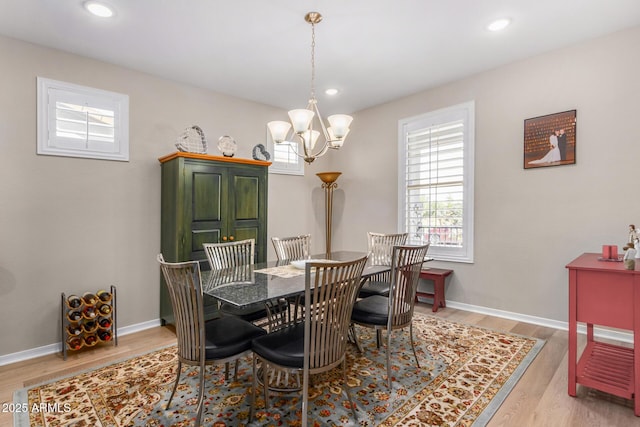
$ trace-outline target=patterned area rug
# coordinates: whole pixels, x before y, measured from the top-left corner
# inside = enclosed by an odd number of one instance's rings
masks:
[[[376,348],[373,330],[356,328],[365,351],[359,354],[353,345],[348,347],[349,387],[358,408],[359,421],[353,420],[343,391],[341,368],[330,374],[314,376],[310,394],[311,426],[481,426],[487,423],[545,343],[541,340],[460,324],[433,317],[415,314],[414,331],[421,368],[417,368],[411,350],[408,331],[395,331],[392,338],[393,388],[390,392],[386,385],[385,350]],[[15,403],[44,408],[44,411],[16,415],[15,426],[118,426],[193,426],[197,392],[197,368],[186,367],[170,409],[164,409],[175,377],[176,361],[175,347],[169,347],[118,363],[16,392],[14,398]],[[257,400],[257,413],[252,423],[248,423],[252,362],[247,358],[241,362],[237,381],[224,382],[223,367],[208,367],[206,377],[205,412],[203,425],[216,427],[231,426],[300,426],[300,399],[298,394],[282,395],[270,393],[270,409],[265,410],[261,392]]]

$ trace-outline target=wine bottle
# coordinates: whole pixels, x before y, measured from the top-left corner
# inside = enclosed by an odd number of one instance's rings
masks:
[[[73,322],[76,322],[82,319],[82,314],[80,311],[76,310],[69,310],[68,315],[67,315],[69,320]]]
[[[97,329],[97,325],[98,326],[96,322],[92,320],[88,321],[85,321],[82,325],[83,328],[85,332],[89,332],[87,333],[93,332]]]
[[[83,340],[79,337],[75,336],[74,337],[70,337],[67,341],[67,343],[68,347],[72,350],[77,350],[81,348],[83,344]]]
[[[107,304],[101,304],[98,308],[101,314],[106,315],[110,314],[111,312],[111,305]]]
[[[102,328],[106,329],[110,328],[111,324],[111,319],[107,317],[101,317],[98,321],[99,326]]]
[[[98,315],[94,306],[88,305],[90,306],[86,306],[83,311],[83,317],[87,319],[92,319],[96,317]]]
[[[79,308],[82,304],[82,300],[76,295],[70,295],[66,300],[67,306],[70,308]]]
[[[98,337],[103,341],[107,341],[111,340],[112,335],[110,331],[108,330],[100,330],[98,333]]]
[[[97,302],[97,297],[92,293],[88,292],[83,295],[83,300],[85,304],[90,305],[95,305]]]
[[[97,342],[97,336],[94,334],[89,334],[84,337],[84,341],[87,346],[92,346],[96,344]]]
[[[67,330],[68,334],[72,336],[79,335],[82,333],[82,328],[80,325],[76,324],[70,324],[69,326],[68,324]]]
[[[111,299],[112,298],[111,293],[105,290],[99,290],[96,294],[100,301],[105,302],[109,302]]]

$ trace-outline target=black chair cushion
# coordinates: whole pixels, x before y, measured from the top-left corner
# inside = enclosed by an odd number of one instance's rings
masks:
[[[236,316],[246,321],[253,322],[267,317],[268,313],[264,302],[259,302],[240,307],[231,304],[223,303],[219,309],[224,313]],[[276,302],[280,310],[286,310],[289,304],[286,300],[282,299]]]
[[[266,334],[265,330],[249,322],[243,320],[237,317],[229,316],[224,316],[219,318],[211,320],[205,323],[205,334],[206,344],[205,355],[206,359],[222,359],[236,355],[250,349],[252,340]]]
[[[380,281],[368,281],[360,288],[358,296],[361,298],[365,298],[370,296],[377,295],[388,296],[390,291],[390,285],[388,282]]]
[[[378,295],[374,295],[360,300],[355,303],[352,311],[351,320],[354,322],[375,325],[387,325],[388,321],[388,306],[389,302],[388,297]]]
[[[302,369],[304,360],[304,323],[298,323],[292,325],[252,340],[252,346],[253,352],[267,360],[279,365],[289,367]]]
[[[250,322],[265,318],[267,315],[267,311],[264,303],[260,302],[241,307],[236,306],[228,303],[223,303],[220,308],[223,313],[233,315]]]

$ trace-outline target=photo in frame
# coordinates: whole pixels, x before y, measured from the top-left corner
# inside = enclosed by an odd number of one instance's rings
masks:
[[[573,164],[576,164],[576,110],[561,112],[532,118],[524,120],[524,169]]]

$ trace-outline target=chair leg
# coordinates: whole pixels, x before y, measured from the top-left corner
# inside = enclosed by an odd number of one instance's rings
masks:
[[[308,370],[303,370],[303,378],[302,401],[302,422],[301,427],[308,427],[308,403],[309,395],[308,397],[309,381],[309,374]]]
[[[265,411],[267,411],[269,407],[269,400],[268,394],[269,388],[268,367],[266,360],[262,359],[263,381],[263,385],[265,406]]]
[[[382,340],[382,329],[376,329],[376,344],[378,349],[380,348]]]
[[[229,362],[226,362],[225,365],[225,382],[228,381],[229,377]]]
[[[172,399],[173,398],[178,385],[181,373],[181,370],[182,364],[181,360],[178,360],[178,364],[177,371],[176,379],[170,396],[167,404],[166,409],[169,409]]]
[[[410,323],[410,339],[413,352],[417,367],[420,368],[420,366],[416,351],[414,343],[413,332],[413,323]]]
[[[350,326],[349,331],[352,338],[359,352],[359,353],[363,353],[363,350],[359,342],[355,329],[355,325],[352,323]]]
[[[386,355],[386,360],[388,381],[388,390],[391,391],[392,389],[392,385],[391,364],[391,360],[390,356],[391,350],[391,330],[388,330],[387,333]],[[382,330],[378,330],[379,332]]]
[[[239,359],[237,359],[235,360],[234,377],[234,381],[237,381],[238,379],[238,371]]]
[[[257,356],[254,354],[252,358],[253,359],[252,364],[252,370],[253,374],[252,383],[252,388],[250,396],[250,402],[249,423],[252,422],[255,409],[255,400],[256,400],[255,396],[257,385]]]
[[[357,423],[359,420],[356,410],[356,407],[352,399],[350,391],[350,387],[348,385],[348,381],[346,365],[346,357],[342,364],[343,368],[343,373],[344,389],[350,403],[352,413]]]
[[[195,427],[199,427],[201,424],[204,402],[204,392],[205,380],[204,382],[205,376],[205,366],[203,362],[200,366],[199,383],[198,402],[197,409],[197,413],[195,423]]]

